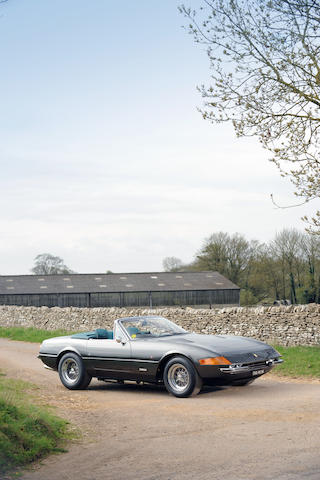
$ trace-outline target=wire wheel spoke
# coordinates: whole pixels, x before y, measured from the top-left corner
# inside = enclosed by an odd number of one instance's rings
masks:
[[[62,367],[62,373],[65,379],[69,382],[74,382],[78,379],[79,375],[79,367],[76,361],[72,359],[66,359],[63,364]]]
[[[190,383],[190,377],[189,373],[187,369],[184,365],[180,364],[173,364],[170,368],[168,372],[168,381],[171,387],[176,390],[180,392],[181,392],[187,389]]]

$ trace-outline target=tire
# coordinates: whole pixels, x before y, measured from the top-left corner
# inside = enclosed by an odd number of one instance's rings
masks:
[[[165,367],[163,379],[167,391],[177,397],[187,397],[198,394],[202,386],[202,381],[191,361],[184,357],[179,357],[177,356],[168,361]]]
[[[58,369],[60,379],[63,385],[70,390],[85,389],[87,388],[92,378],[87,372],[84,367],[82,359],[76,354],[71,352],[69,352],[62,356],[59,362]]]
[[[241,380],[237,381],[232,384],[234,386],[246,386],[250,384],[254,381],[254,379],[250,379],[248,380]]]

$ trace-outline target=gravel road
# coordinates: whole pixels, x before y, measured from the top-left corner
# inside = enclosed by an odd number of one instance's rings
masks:
[[[80,441],[71,445],[67,453],[50,457],[21,476],[23,480],[265,480],[320,480],[320,382],[292,381],[280,380],[270,374],[255,381],[252,385],[245,387],[208,388],[194,398],[180,399],[168,395],[164,388],[149,386],[106,384],[94,380],[87,391],[69,391],[61,385],[57,374],[44,369],[37,357],[38,345],[0,339],[0,368],[12,377],[28,380],[39,385],[38,395],[41,402],[55,406],[58,414],[66,418],[82,430],[83,436]]]

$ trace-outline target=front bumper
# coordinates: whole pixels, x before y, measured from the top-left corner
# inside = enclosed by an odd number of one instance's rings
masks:
[[[283,362],[283,359],[269,359],[264,362],[260,362],[245,364],[233,364],[219,368],[220,372],[224,374],[231,375],[247,374],[255,372],[262,371],[263,369],[263,373],[270,370],[274,366]]]
[[[38,358],[44,363],[46,368],[48,367],[50,369],[57,370],[57,355],[55,354],[53,354],[39,353]]]
[[[230,385],[237,381],[254,379],[269,372],[275,366],[282,363],[284,361],[279,358],[272,358],[253,362],[235,362],[230,365],[213,366],[207,365],[197,365],[197,369],[200,376],[203,380],[203,383],[209,385]]]

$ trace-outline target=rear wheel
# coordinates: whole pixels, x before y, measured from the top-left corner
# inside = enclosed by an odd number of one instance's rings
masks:
[[[174,357],[166,364],[163,378],[167,391],[177,397],[186,397],[198,394],[202,386],[202,381],[191,361],[184,357]]]
[[[59,363],[58,370],[61,382],[67,388],[73,390],[79,389],[83,389],[87,388],[92,378],[87,372],[85,368],[82,360],[76,353],[69,352],[62,356]]]

